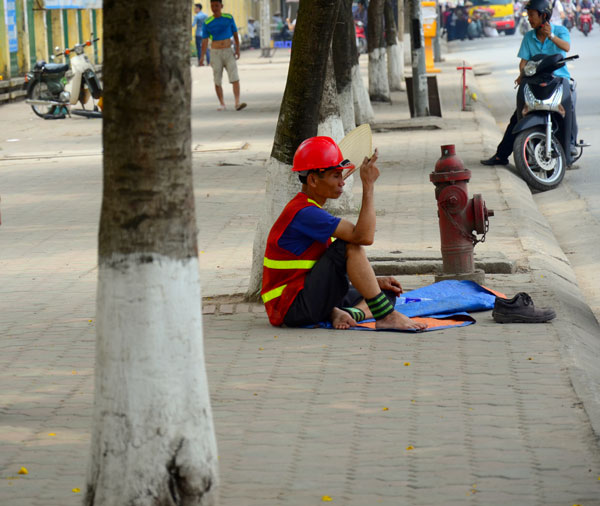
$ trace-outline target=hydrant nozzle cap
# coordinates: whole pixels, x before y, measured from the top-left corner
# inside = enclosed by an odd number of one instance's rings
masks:
[[[441,146],[441,150],[442,156],[452,156],[456,154],[455,149],[455,145],[451,144],[447,145],[443,145]]]
[[[471,171],[465,168],[464,164],[456,154],[455,145],[451,144],[443,145],[441,147],[442,156],[436,162],[434,170],[430,175],[430,181],[434,183],[450,183],[460,181],[468,181],[471,177]]]

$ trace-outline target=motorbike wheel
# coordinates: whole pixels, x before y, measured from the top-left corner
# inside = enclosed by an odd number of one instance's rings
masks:
[[[511,28],[513,29],[506,29],[505,31],[505,35],[510,36],[515,34],[516,28]]]
[[[358,38],[360,39],[357,39],[358,53],[361,54],[365,54],[367,51],[367,43],[366,39],[362,38]]]
[[[587,23],[583,25],[583,30],[584,36],[586,36],[587,38],[589,31],[589,27]]]
[[[47,84],[40,81],[36,81],[32,86],[28,98],[35,100],[55,100],[55,98],[49,90]],[[49,114],[53,114],[56,106],[52,105],[47,106],[39,105],[31,105],[33,112],[38,116],[42,118]]]
[[[564,177],[566,168],[566,158],[563,148],[554,135],[552,137],[551,160],[545,160],[546,133],[538,128],[532,128],[521,132],[516,137],[513,148],[515,164],[522,177],[530,187],[540,191],[546,191],[557,187]]]

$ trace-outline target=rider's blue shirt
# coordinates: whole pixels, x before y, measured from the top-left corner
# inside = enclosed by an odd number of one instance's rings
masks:
[[[562,50],[547,37],[542,44],[537,37],[536,31],[532,29],[525,34],[522,40],[520,48],[518,53],[518,57],[529,61],[534,55],[541,54],[549,55],[556,54],[560,54],[566,57],[566,52]],[[563,26],[551,24],[551,29],[553,34],[560,39],[570,43],[571,42],[569,30]],[[570,74],[566,65],[556,70],[553,74],[558,77],[570,78]]]
[[[223,14],[219,17],[210,16],[205,22],[202,29],[202,38],[209,38],[215,41],[230,39],[238,30],[232,15],[231,14],[221,13]]]

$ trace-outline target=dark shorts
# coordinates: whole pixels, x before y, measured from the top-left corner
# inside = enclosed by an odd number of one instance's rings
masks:
[[[317,262],[306,277],[304,287],[297,295],[284,318],[284,325],[291,327],[298,327],[316,324],[320,322],[330,321],[331,313],[334,307],[353,307],[364,298],[349,282],[346,269],[346,242],[337,238]],[[394,305],[396,296],[393,292],[384,292]]]

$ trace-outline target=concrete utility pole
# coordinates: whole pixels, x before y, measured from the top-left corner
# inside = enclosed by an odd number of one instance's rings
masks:
[[[269,57],[271,52],[271,25],[270,4],[269,0],[261,0],[260,5],[260,35],[261,57]]]
[[[442,20],[440,3],[436,3],[436,34],[433,43],[434,62],[442,62],[441,51],[441,41],[440,43],[441,35],[441,24]]]
[[[426,69],[424,39],[422,21],[421,0],[410,0],[411,28],[410,26],[411,40],[412,85],[413,96],[414,112],[415,117],[429,116],[428,91]]]

